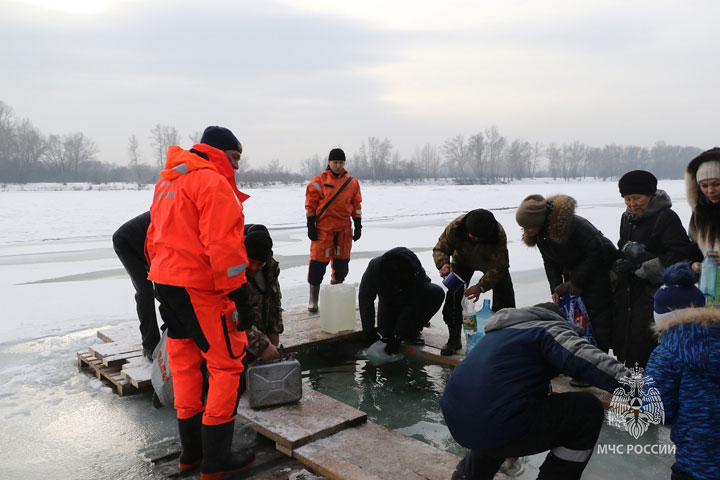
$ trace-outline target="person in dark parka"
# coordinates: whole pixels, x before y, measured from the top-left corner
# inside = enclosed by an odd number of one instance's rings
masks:
[[[661,282],[661,276],[664,269],[679,261],[696,259],[699,251],[693,247],[679,217],[672,209],[671,199],[665,191],[657,189],[657,179],[651,172],[636,170],[627,173],[619,179],[618,187],[627,207],[621,218],[618,246],[624,256],[617,261],[614,268],[616,275],[612,346],[617,359],[630,367],[637,365],[644,368],[651,353],[658,343],[652,331],[653,317],[653,297]]]
[[[525,198],[516,212],[516,221],[523,229],[523,242],[530,247],[538,247],[542,256],[553,300],[557,303],[560,298],[568,294],[581,295],[588,311],[589,318],[598,347],[606,353],[611,347],[611,339],[613,295],[609,271],[617,255],[617,250],[611,241],[586,219],[575,214],[576,200],[566,195],[554,195],[546,199],[536,193]]]
[[[458,465],[452,480],[491,480],[507,457],[526,456],[550,450],[540,469],[540,478],[579,479],[591,456],[604,420],[604,410],[600,401],[590,392],[571,392],[550,394],[550,381],[561,372],[612,393],[620,381],[629,371],[615,359],[596,348],[583,337],[583,329],[568,322],[561,316],[557,304],[549,302],[532,307],[504,309],[493,315],[486,324],[485,335],[453,372],[447,384],[440,403],[444,418],[452,436],[460,445],[471,450]]]
[[[371,260],[362,277],[359,289],[359,308],[363,331],[369,342],[373,342],[382,337],[387,343],[385,350],[388,355],[398,353],[401,341],[405,340],[417,344],[425,344],[420,331],[423,327],[439,309],[444,297],[442,287],[432,284],[416,255],[406,247],[396,247]],[[375,301],[378,297],[377,329],[375,325]]]
[[[142,340],[143,354],[147,359],[151,360],[155,348],[160,340],[160,334],[156,318],[155,301],[152,282],[148,279],[149,265],[144,253],[144,244],[150,222],[150,212],[148,211],[128,221],[115,231],[112,238],[114,250],[128,274],[136,291],[135,298]]]

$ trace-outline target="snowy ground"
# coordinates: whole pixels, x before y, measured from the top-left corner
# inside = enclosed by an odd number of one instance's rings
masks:
[[[168,410],[149,411],[143,397],[118,399],[99,382],[81,374],[74,368],[76,351],[87,349],[99,327],[136,323],[132,286],[112,249],[110,237],[119,224],[148,209],[153,195],[150,190],[87,190],[51,191],[41,188],[26,190],[7,188],[0,193],[0,297],[3,315],[0,333],[0,471],[12,473],[8,478],[64,478],[126,476],[148,476],[147,467],[134,460],[123,464],[123,456],[134,456],[145,445],[174,434],[174,423]],[[508,233],[511,269],[519,307],[550,298],[539,253],[520,244],[520,230],[513,219],[516,207],[527,194],[566,193],[578,200],[578,212],[600,228],[613,242],[617,242],[620,214],[625,210],[615,182],[547,183],[537,181],[498,186],[363,186],[363,236],[354,246],[348,282],[358,282],[369,259],[399,244],[415,250],[433,280],[440,282],[430,252],[445,225],[462,212],[481,207],[492,210]],[[304,187],[277,188],[246,190],[252,197],[245,202],[246,222],[267,224],[275,241],[274,253],[282,268],[280,280],[286,306],[307,302],[306,274],[309,248],[304,226]],[[666,190],[675,202],[674,207],[686,226],[690,215],[681,181],[661,181],[659,187]]]

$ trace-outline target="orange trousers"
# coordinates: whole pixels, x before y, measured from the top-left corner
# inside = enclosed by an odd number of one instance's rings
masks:
[[[201,349],[196,338],[172,338],[172,325],[167,340],[168,361],[172,376],[177,415],[178,419],[188,419],[203,411],[203,425],[220,425],[234,420],[239,399],[240,378],[244,367],[242,361],[246,353],[247,339],[245,332],[237,331],[231,315],[235,312],[235,305],[224,293],[187,288],[181,290],[186,290],[191,304],[192,312],[187,312],[187,305],[165,302],[165,307],[173,310],[174,316],[179,313],[186,331],[193,330],[191,323],[194,317],[200,330],[200,339],[204,336],[205,342],[200,342],[205,348]],[[203,362],[205,362],[209,374],[209,386],[206,399],[203,403]],[[182,287],[169,287],[175,289]]]

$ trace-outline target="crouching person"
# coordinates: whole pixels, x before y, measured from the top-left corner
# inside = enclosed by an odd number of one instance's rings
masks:
[[[458,465],[452,479],[492,479],[506,458],[526,456],[550,450],[541,468],[538,478],[579,479],[592,454],[604,419],[604,410],[600,401],[589,392],[550,393],[550,380],[561,372],[610,392],[620,385],[619,380],[629,371],[619,362],[587,342],[579,328],[565,321],[555,303],[550,302],[532,307],[504,309],[491,317],[486,324],[486,334],[452,374],[440,403],[446,423],[453,437],[460,445],[471,450]]]
[[[281,357],[278,351],[279,337],[284,331],[281,302],[281,293],[278,279],[280,272],[279,264],[273,257],[272,247],[273,243],[268,231],[264,225],[256,224],[245,225],[245,243],[248,259],[248,267],[246,272],[249,300],[255,312],[255,324],[246,332],[248,341],[246,364],[256,358],[260,358],[264,361],[270,361]]]
[[[421,333],[423,327],[440,308],[444,297],[443,289],[431,282],[416,255],[406,247],[395,247],[381,256],[372,259],[362,277],[359,289],[359,307],[363,330],[368,340],[372,343],[382,337],[388,343],[384,351],[391,355],[399,352],[400,344],[402,340],[421,345],[425,343]],[[378,297],[377,325],[376,329],[375,306],[374,301]]]

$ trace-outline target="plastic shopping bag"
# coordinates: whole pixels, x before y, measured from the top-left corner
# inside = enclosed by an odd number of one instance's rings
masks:
[[[172,408],[174,404],[173,382],[168,363],[168,357],[166,347],[167,329],[164,329],[160,340],[153,354],[153,363],[151,373],[151,384],[160,403],[164,406]]]
[[[559,306],[560,310],[564,313],[567,321],[584,329],[584,337],[593,345],[597,346],[597,343],[594,337],[585,304],[580,296],[566,295],[560,299]]]

